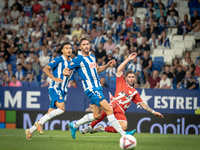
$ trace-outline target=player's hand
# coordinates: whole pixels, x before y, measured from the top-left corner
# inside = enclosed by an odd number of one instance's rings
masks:
[[[63,71],[63,75],[68,76],[71,74],[72,70],[64,69]]]
[[[111,60],[106,64],[109,66],[109,67],[114,65],[115,63],[116,65],[116,61],[117,60],[113,59]]]
[[[133,53],[131,53],[128,57],[129,60],[133,60],[137,55],[137,53],[135,52]]]
[[[160,117],[160,118],[164,118],[164,117],[161,113],[157,112],[154,112],[154,115]]]
[[[54,81],[58,83],[58,84],[63,82],[62,79],[58,78],[55,78]]]

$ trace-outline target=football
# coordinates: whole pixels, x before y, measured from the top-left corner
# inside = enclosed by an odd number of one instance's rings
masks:
[[[119,143],[119,145],[121,149],[125,149],[130,150],[128,149],[133,149],[137,146],[137,142],[134,136],[130,135],[125,135],[121,137]]]

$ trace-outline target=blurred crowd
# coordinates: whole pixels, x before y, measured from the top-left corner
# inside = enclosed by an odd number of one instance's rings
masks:
[[[171,49],[170,40],[167,36],[168,31],[177,27],[177,34],[185,36],[189,34],[193,34],[197,43],[200,38],[200,17],[197,10],[194,10],[190,20],[186,13],[182,22],[179,22],[179,13],[176,9],[177,3],[175,0],[167,0],[166,5],[160,0],[156,2],[153,0],[108,0],[45,0],[41,1],[35,0],[15,0],[11,7],[8,0],[4,0],[4,6],[1,13],[0,22],[0,84],[3,86],[22,86],[21,82],[26,81],[30,84],[31,81],[46,82],[40,86],[48,86],[51,81],[44,74],[42,70],[51,60],[62,54],[60,46],[64,42],[71,42],[73,49],[72,59],[77,56],[79,48],[79,44],[78,40],[82,37],[87,37],[91,45],[91,53],[96,56],[97,64],[100,66],[105,64],[112,59],[116,59],[117,65],[108,68],[104,73],[100,74],[102,87],[109,87],[109,83],[115,75],[117,66],[128,57],[131,52],[138,52],[138,57],[128,64],[124,70],[133,70],[136,75],[135,88],[139,88],[143,84],[145,88],[155,88],[170,89],[174,88],[183,89],[196,89],[200,80],[200,58],[196,62],[192,62],[189,51],[185,53],[182,59],[174,59],[172,65],[165,65],[161,72],[152,69],[152,59],[151,54],[152,50],[161,47],[167,49]],[[143,19],[135,16],[135,12],[141,8],[146,8],[146,13]],[[69,87],[77,87],[77,81],[75,76],[70,83]],[[200,6],[200,4],[197,0],[197,6]]]

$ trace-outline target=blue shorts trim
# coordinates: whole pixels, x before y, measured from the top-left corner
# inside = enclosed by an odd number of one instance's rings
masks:
[[[104,97],[102,89],[95,89],[97,90],[93,89],[92,91],[87,90],[85,93],[88,98],[90,99],[90,103],[91,105],[95,104],[99,107],[100,106],[100,102],[106,98]]]
[[[56,105],[55,104],[58,100],[58,103],[65,102],[64,98],[65,98],[66,93],[59,88],[54,88],[56,89],[52,88],[49,88],[50,101],[50,105],[49,108],[52,108],[57,109]]]

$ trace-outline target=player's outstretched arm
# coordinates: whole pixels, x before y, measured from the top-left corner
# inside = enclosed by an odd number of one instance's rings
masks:
[[[53,80],[58,83],[62,83],[62,79],[54,77],[51,72],[50,73],[51,68],[48,64],[43,70],[44,73]]]
[[[157,112],[152,109],[146,104],[144,102],[139,104],[142,108],[151,113],[155,115],[156,116],[161,117],[159,118],[164,118],[164,117],[161,113]]]
[[[116,64],[116,63],[115,59],[113,59],[109,61],[106,65],[102,66],[97,66],[97,72],[100,73],[104,71],[109,67],[115,64]]]
[[[137,55],[137,53],[135,52],[133,53],[131,53],[128,58],[121,63],[117,69],[117,76],[120,76],[124,67],[125,67],[128,62],[134,59]]]
[[[70,69],[66,67],[63,71],[63,75],[68,76],[71,74],[72,70],[70,70]]]

